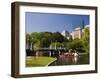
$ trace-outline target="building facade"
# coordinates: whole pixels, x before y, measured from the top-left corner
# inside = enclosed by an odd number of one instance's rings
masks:
[[[78,38],[79,39],[83,38],[82,37],[83,32],[84,34],[84,29],[90,26],[88,25],[87,24],[84,28],[78,27],[73,30],[70,34],[72,37],[72,39]]]
[[[66,30],[64,30],[61,34],[68,39],[70,38],[70,33]]]
[[[71,33],[72,39],[79,38],[77,39],[81,39],[82,35],[82,30],[79,26],[78,28],[75,28]]]
[[[70,34],[67,30],[64,30],[61,34],[68,39],[70,39],[71,36],[72,38],[73,39],[77,39],[75,38],[81,39],[84,32],[85,28],[89,27],[89,25],[85,25],[84,27],[79,27],[75,28]]]

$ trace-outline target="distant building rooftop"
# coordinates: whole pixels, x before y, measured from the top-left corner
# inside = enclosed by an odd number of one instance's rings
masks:
[[[65,31],[61,31],[63,32],[61,33],[64,37],[68,38],[70,35],[70,34],[67,30],[63,30]]]
[[[78,27],[73,30],[79,30],[83,28],[80,27]]]

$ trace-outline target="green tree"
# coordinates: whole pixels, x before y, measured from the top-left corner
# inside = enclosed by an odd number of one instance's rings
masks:
[[[40,41],[38,39],[38,41],[34,43],[34,50],[36,50],[40,48],[41,48]]]
[[[30,36],[27,32],[26,34],[26,45],[29,41],[29,38]]]
[[[85,49],[87,53],[89,53],[89,49],[90,45],[89,47],[90,39],[90,32],[89,27],[86,27],[84,30],[83,37],[82,38],[84,45],[84,49]]]
[[[54,42],[49,45],[53,48],[57,47],[55,48],[63,48],[64,47],[63,43],[58,42]]]
[[[26,34],[26,44],[28,47],[28,49],[30,49],[32,40],[31,37],[31,35],[27,33]]]
[[[42,32],[36,33],[38,32],[33,32],[31,35],[32,38],[32,42],[36,45],[37,44],[38,45],[39,43],[40,47],[49,47],[50,44],[52,39],[52,33],[50,32]]]
[[[43,36],[40,38],[41,46],[42,47],[49,47],[50,44],[52,40],[52,33],[50,32],[42,32],[38,35]]]
[[[62,42],[65,40],[64,36],[60,35],[62,34],[58,32],[54,32],[56,33],[53,33],[52,38],[53,36],[53,41],[56,42],[56,41],[61,43]]]
[[[79,39],[75,39],[71,41],[70,40],[67,44],[66,42],[66,48],[68,49],[77,50],[78,51],[83,49],[83,41]]]

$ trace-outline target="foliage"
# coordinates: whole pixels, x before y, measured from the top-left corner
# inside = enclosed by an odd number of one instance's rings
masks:
[[[83,44],[82,40],[78,39],[74,39],[74,40],[67,43],[66,46],[67,49],[71,49],[75,50],[82,49],[83,48]]]
[[[54,42],[49,45],[53,48],[57,47],[55,48],[63,48],[64,47],[63,43],[58,42]]]
[[[30,33],[32,34],[28,36],[29,35],[26,35],[26,39],[29,40],[29,43],[33,43],[34,48],[36,49],[42,47],[42,48],[45,47],[50,47],[50,44],[54,42],[60,42],[60,43],[68,40],[60,34],[62,33],[56,32],[55,33],[49,32],[38,32],[40,33],[36,32],[32,32],[34,33]]]
[[[34,46],[33,49],[36,50],[40,48],[40,41],[39,40],[32,45]]]
[[[30,35],[27,33],[26,34],[26,43],[28,43],[30,39]]]
[[[64,42],[64,44],[67,49],[71,49],[79,51],[84,51],[82,52],[86,51],[84,52],[89,53],[89,42],[90,38],[89,35],[90,37],[89,27],[86,27],[84,30],[83,35],[82,33],[82,38],[81,39],[77,39],[77,38],[73,40],[70,38],[68,42]]]
[[[53,36],[53,41],[58,42],[63,42],[64,41],[64,37],[60,34],[62,33],[56,32],[54,34],[53,32],[52,38]]]
[[[82,39],[84,44],[84,48],[88,54],[89,52],[89,48],[90,46],[89,45],[90,41],[89,43],[90,37],[89,38],[90,34],[89,27],[88,27],[86,28],[85,28]]]
[[[82,39],[75,39],[73,40],[71,36],[69,39],[69,40],[63,36],[62,36],[60,32],[53,32],[55,33],[49,32],[34,32],[30,34],[26,34],[26,43],[30,42],[28,43],[30,44],[31,42],[34,47],[32,48],[37,49],[42,47],[43,48],[47,48],[51,46],[54,48],[56,44],[56,48],[64,47],[68,49],[72,49],[76,50],[74,49],[81,50],[85,50],[88,54],[89,52],[89,39],[90,41],[89,37],[90,33],[89,31],[89,27],[86,27],[84,30],[83,34],[82,35]]]

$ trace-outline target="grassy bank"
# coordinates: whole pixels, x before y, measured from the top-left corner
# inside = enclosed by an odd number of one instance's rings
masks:
[[[26,57],[26,67],[34,67],[38,66],[36,67],[41,66],[45,66],[56,59],[57,58],[47,57],[43,57],[45,56],[39,57],[30,56]]]

